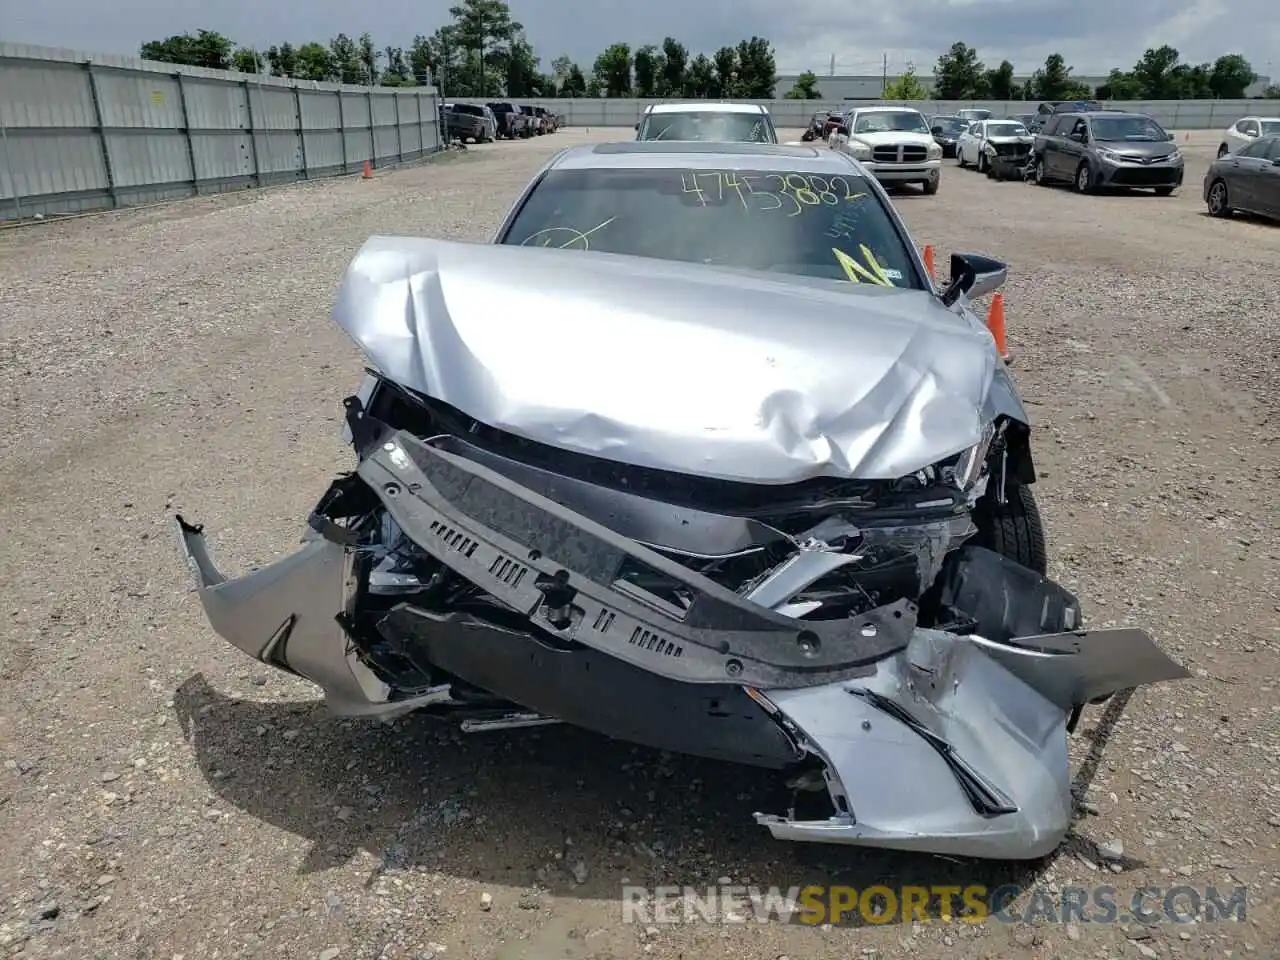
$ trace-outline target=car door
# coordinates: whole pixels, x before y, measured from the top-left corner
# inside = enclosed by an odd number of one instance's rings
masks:
[[[1060,146],[1062,121],[1061,117],[1050,115],[1045,118],[1038,134],[1040,153],[1039,157],[1045,176],[1051,179],[1060,176],[1059,172],[1061,150]]]
[[[1073,119],[1065,118],[1070,126],[1057,138],[1058,150],[1057,167],[1054,175],[1067,180],[1073,180],[1081,160],[1085,158],[1089,134],[1087,121],[1082,117]]]
[[[1270,165],[1267,155],[1270,144],[1266,141],[1254,141],[1250,142],[1226,159],[1223,177],[1227,183],[1231,206],[1256,211],[1263,165]]]
[[[1268,150],[1255,179],[1256,212],[1280,220],[1280,135],[1269,139]]]
[[[958,139],[958,150],[962,149],[964,158],[966,163],[977,163],[977,156],[975,130],[981,123],[976,122],[968,122],[961,135]]]

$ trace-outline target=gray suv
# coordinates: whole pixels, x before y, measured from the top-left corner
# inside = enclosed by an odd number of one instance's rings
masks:
[[[1174,141],[1174,137],[1147,115],[1114,111],[1096,112],[1054,113],[1036,136],[1033,148],[1035,181],[1043,186],[1057,181],[1072,184],[1078,192],[1085,193],[1112,187],[1153,189],[1159,196],[1168,196],[1183,183],[1184,160]]]

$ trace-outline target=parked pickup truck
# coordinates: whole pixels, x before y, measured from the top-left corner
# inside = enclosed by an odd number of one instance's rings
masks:
[[[542,135],[547,132],[545,128],[544,120],[535,112],[535,108],[530,105],[520,105],[519,109],[528,122],[533,133],[537,135]]]
[[[527,119],[516,106],[508,102],[492,102],[487,104],[497,118],[498,128],[498,136],[508,139],[530,136],[532,132],[529,128]]]
[[[484,106],[462,103],[454,103],[445,105],[445,115],[446,125],[449,135],[461,142],[471,139],[477,143],[491,142],[496,135],[495,124]]]
[[[558,129],[560,122],[559,116],[544,107],[534,107],[535,113],[543,120],[545,133],[555,133]]]

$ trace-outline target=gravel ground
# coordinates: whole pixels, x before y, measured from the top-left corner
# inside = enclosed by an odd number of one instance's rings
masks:
[[[941,271],[951,250],[978,250],[1011,262],[1006,306],[1016,373],[1035,416],[1053,575],[1080,592],[1092,625],[1145,624],[1196,677],[1136,693],[1119,716],[1092,709],[1073,744],[1086,802],[1074,836],[1050,862],[1022,868],[773,842],[749,814],[778,806],[773,784],[755,772],[640,750],[561,728],[468,738],[414,717],[389,725],[334,721],[309,686],[250,662],[208,630],[175,551],[172,512],[207,523],[223,569],[242,570],[293,549],[304,514],[349,453],[340,443],[340,400],[359,380],[359,356],[327,317],[337,280],[360,243],[376,232],[484,239],[537,164],[560,146],[629,132],[564,130],[553,138],[486,146],[415,168],[0,232],[0,363],[6,454],[0,465],[0,672],[10,694],[0,701],[0,949],[25,957],[501,958],[687,957],[709,951],[739,957],[1268,957],[1280,941],[1280,757],[1277,397],[1280,229],[1255,222],[1208,220],[1198,194],[1213,135],[1192,135],[1187,185],[1177,197],[1089,196],[989,180],[948,166],[939,196],[903,195],[900,204],[919,242],[935,244]],[[1113,884],[1124,899],[1141,886],[1249,886],[1247,920],[1213,924],[899,925],[817,928],[794,925],[623,925],[621,883],[713,883],[725,876],[739,883]]]

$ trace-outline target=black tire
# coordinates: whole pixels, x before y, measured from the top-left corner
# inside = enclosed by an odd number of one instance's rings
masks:
[[[1043,575],[1047,573],[1046,537],[1041,517],[1030,486],[1014,484],[1007,488],[1007,503],[1002,504],[997,501],[993,491],[977,503],[974,512],[974,521],[979,531],[974,539],[975,544],[994,551]]]
[[[1227,144],[1223,143],[1219,147],[1216,155],[1219,159],[1226,155],[1229,152]]]
[[[976,164],[976,171],[981,174],[986,173],[989,169],[989,161],[984,152],[980,149]]]
[[[1229,194],[1225,181],[1218,179],[1211,184],[1207,201],[1208,212],[1211,216],[1221,218],[1229,218],[1232,214],[1232,209],[1229,204]]]
[[[1171,196],[1175,188],[1171,186],[1162,186],[1154,188],[1155,195],[1159,197],[1167,197]]]
[[[1034,182],[1040,186],[1048,186],[1049,182],[1047,178],[1043,160],[1042,158],[1037,158],[1034,167]]]
[[[1087,162],[1082,162],[1077,168],[1074,180],[1074,186],[1077,193],[1086,194],[1092,191],[1094,178],[1091,170]]]

